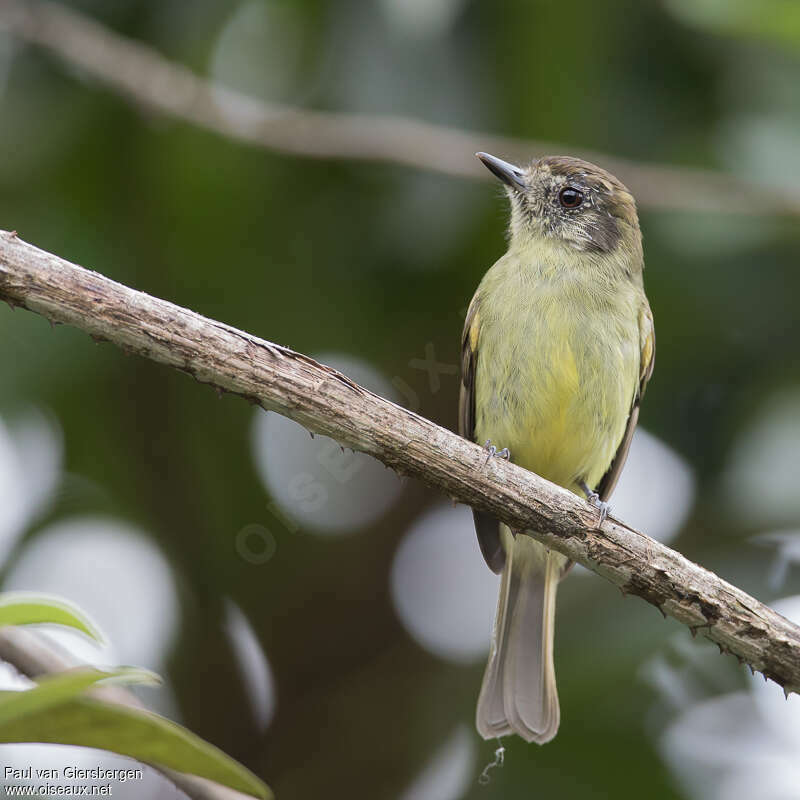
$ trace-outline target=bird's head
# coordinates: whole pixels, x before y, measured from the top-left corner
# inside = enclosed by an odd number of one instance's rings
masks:
[[[510,243],[524,246],[546,240],[551,244],[563,245],[566,249],[599,256],[614,254],[621,248],[631,255],[641,257],[641,236],[634,198],[625,186],[610,173],[586,161],[566,156],[550,156],[535,160],[525,167],[516,166],[481,151],[477,156],[486,167],[505,184],[511,202]]]

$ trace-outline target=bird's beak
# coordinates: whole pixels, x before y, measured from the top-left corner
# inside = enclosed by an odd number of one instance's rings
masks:
[[[475,155],[493,174],[510,187],[515,190],[523,190],[527,188],[527,184],[522,170],[516,166],[487,153],[479,152]]]

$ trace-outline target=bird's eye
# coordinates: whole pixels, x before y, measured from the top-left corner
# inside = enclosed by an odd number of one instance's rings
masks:
[[[559,194],[559,201],[561,206],[566,209],[573,209],[578,207],[582,204],[584,197],[582,192],[572,187],[564,187]]]

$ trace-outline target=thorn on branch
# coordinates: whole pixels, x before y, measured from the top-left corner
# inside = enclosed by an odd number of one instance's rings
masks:
[[[709,622],[704,624],[689,626],[689,629],[693,639],[695,638],[698,630],[705,628],[710,628],[711,626]]]

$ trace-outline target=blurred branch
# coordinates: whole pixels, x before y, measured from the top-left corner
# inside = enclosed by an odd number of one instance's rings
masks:
[[[323,112],[267,103],[205,80],[186,68],[170,61],[149,47],[121,36],[72,9],[42,0],[0,0],[0,26],[20,39],[41,46],[113,90],[146,107],[241,142],[296,156],[392,163],[464,178],[489,179],[489,174],[472,157],[477,150],[487,150],[519,162],[550,153],[570,152],[602,165],[626,183],[642,207],[696,211],[756,214],[800,215],[800,193],[759,185],[714,171],[631,161],[601,153],[578,150],[564,144],[509,138],[478,132],[470,132],[397,116]]]
[[[500,458],[487,461],[484,449],[361,387],[342,374],[306,356],[130,288],[22,242],[15,233],[0,232],[0,299],[43,315],[52,322],[75,325],[99,341],[108,340],[127,351],[186,372],[199,381],[242,396],[255,404],[287,416],[316,433],[328,435],[347,446],[370,454],[398,472],[414,476],[458,501],[493,514],[513,529],[525,533],[608,579],[624,593],[637,595],[720,646],[721,652],[730,652],[789,691],[800,692],[800,628],[748,595],[663,545],[611,518],[597,528],[597,510],[570,492]]]
[[[75,663],[53,645],[49,645],[43,638],[22,627],[8,626],[0,628],[0,659],[10,664],[21,674],[31,679],[59,673],[74,667]],[[148,764],[154,769],[161,773],[191,800],[254,800],[249,796],[201,777],[175,771],[159,765]],[[144,706],[133,693],[120,687],[108,686],[94,689],[87,693],[96,699],[143,710]]]

